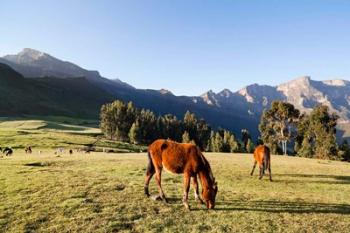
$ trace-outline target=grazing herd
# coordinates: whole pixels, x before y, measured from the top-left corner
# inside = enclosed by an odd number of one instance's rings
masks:
[[[184,192],[182,201],[186,209],[190,209],[188,202],[188,194],[190,187],[190,181],[192,178],[193,190],[194,188],[195,199],[201,203],[206,205],[207,209],[214,209],[216,196],[218,189],[218,185],[213,174],[208,161],[197,146],[190,143],[178,143],[170,140],[158,139],[151,144],[148,148],[148,165],[146,170],[146,174],[144,188],[144,192],[147,197],[150,197],[149,190],[149,183],[154,174],[160,195],[154,199],[160,199],[167,202],[164,192],[161,185],[161,176],[163,168],[167,171],[174,174],[183,174]],[[253,175],[253,173],[257,163],[258,163],[260,169],[259,178],[260,180],[268,169],[270,181],[272,181],[271,170],[271,164],[270,151],[268,147],[260,144],[254,151],[254,164],[250,175]],[[199,195],[198,177],[202,186],[202,199]]]
[[[0,158],[2,158],[4,156],[2,155],[9,156],[13,155],[14,152],[12,148],[10,147],[6,147],[4,148],[0,147]],[[80,148],[76,149],[76,152],[87,153],[87,154],[94,150],[94,148],[88,147],[84,148]],[[61,147],[60,147],[56,149],[54,153],[56,155],[64,154],[65,153],[65,149]],[[31,145],[24,148],[25,155],[26,154],[32,154],[33,152]],[[69,148],[68,153],[71,155],[73,155],[73,150]],[[42,152],[41,150],[38,150],[38,152],[39,156]]]

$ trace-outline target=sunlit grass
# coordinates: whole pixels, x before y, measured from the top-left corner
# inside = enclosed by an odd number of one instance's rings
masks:
[[[191,212],[186,211],[181,203],[182,193],[182,177],[164,173],[162,180],[166,194],[170,200],[170,204],[154,201],[143,196],[143,185],[145,169],[147,163],[146,154],[107,154],[103,153],[79,154],[55,156],[51,150],[46,150],[41,154],[26,155],[21,151],[15,151],[14,156],[0,159],[0,231],[18,232],[27,231],[62,232],[72,231],[79,232],[111,232],[115,231],[136,232],[299,232],[347,232],[350,227],[350,164],[346,163],[277,156],[272,156],[272,169],[274,182],[269,182],[267,178],[258,181],[257,172],[252,178],[249,174],[252,164],[251,155],[233,154],[205,154],[211,163],[214,174],[219,184],[216,210],[208,211],[194,202],[192,189],[190,197]],[[151,180],[151,194],[158,194],[154,180]]]

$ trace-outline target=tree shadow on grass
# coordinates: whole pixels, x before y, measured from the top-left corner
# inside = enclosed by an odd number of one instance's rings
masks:
[[[318,203],[314,203],[295,201],[296,202],[288,201],[250,201],[235,200],[231,201],[217,202],[217,206],[214,210],[221,211],[254,211],[274,213],[304,213],[327,214],[339,214],[350,215],[350,205],[346,204],[340,204]]]

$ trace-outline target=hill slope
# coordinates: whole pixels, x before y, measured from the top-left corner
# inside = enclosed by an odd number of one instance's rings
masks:
[[[87,118],[97,118],[101,104],[113,100],[112,96],[107,94],[100,89],[94,86],[84,78],[77,78],[63,79],[55,78],[39,78],[33,79],[25,78],[20,74],[16,72],[8,66],[0,63],[0,116],[17,116],[22,114],[41,115],[66,115]]]

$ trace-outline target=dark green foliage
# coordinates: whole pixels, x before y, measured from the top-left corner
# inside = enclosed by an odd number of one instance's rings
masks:
[[[101,107],[100,119],[101,119],[100,127],[105,136],[111,139],[115,138],[121,141],[127,141],[129,137],[128,134],[132,125],[135,121],[137,113],[137,111],[130,101],[127,105],[121,101],[117,100],[113,102],[106,104]]]
[[[207,143],[210,137],[211,127],[202,119],[198,119],[195,114],[188,111],[187,111],[184,116],[183,123],[184,130],[188,132],[190,140],[193,140],[197,146],[198,145],[203,151],[207,146]]]
[[[308,137],[304,137],[302,142],[300,146],[300,148],[296,148],[297,154],[298,156],[312,158],[314,156],[314,152],[313,147],[311,143],[309,138]],[[296,146],[300,144],[295,144]]]
[[[218,152],[242,152],[241,150],[240,143],[236,140],[235,135],[231,132],[226,130],[220,129],[216,132],[212,131],[210,135],[210,139],[208,140],[207,151]]]
[[[176,116],[170,114],[166,114],[166,115],[158,117],[157,120],[157,127],[159,131],[159,137],[162,138],[167,138],[171,139],[175,141],[180,141],[182,140],[183,126],[182,122],[176,118]]]
[[[339,157],[335,134],[336,134],[336,127],[338,116],[335,114],[330,114],[327,106],[319,105],[314,108],[310,115],[303,115],[300,120],[298,124],[298,133],[296,139],[295,149],[298,155],[304,157],[313,157],[323,159],[340,159]]]
[[[248,130],[247,129],[243,129],[241,130],[242,140],[241,138],[244,148],[248,147],[247,146],[248,140],[251,139],[251,136]]]
[[[347,140],[343,140],[343,141],[339,146],[339,151],[340,157],[341,157],[343,161],[350,161],[350,145],[349,145]]]
[[[130,102],[127,104],[119,100],[113,101],[115,102],[105,104],[101,107],[100,118],[100,127],[105,136],[111,139],[115,139],[121,141],[128,141],[135,144],[148,144],[158,138],[171,139],[177,141],[189,142],[198,145],[203,150],[205,149],[210,138],[211,127],[202,119],[198,119],[193,113],[188,112],[185,114],[183,123],[170,113],[163,116],[156,117],[153,111],[142,109],[138,109]]]

